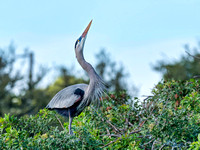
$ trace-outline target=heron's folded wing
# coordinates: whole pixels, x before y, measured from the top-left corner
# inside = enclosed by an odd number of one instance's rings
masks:
[[[76,94],[74,94],[75,90],[78,88],[82,90],[85,90],[87,86],[87,84],[76,84],[78,85],[73,85],[65,88],[57,93],[52,99],[46,107],[47,108],[53,109],[54,108],[67,108],[73,105],[77,100],[81,98],[81,96]]]

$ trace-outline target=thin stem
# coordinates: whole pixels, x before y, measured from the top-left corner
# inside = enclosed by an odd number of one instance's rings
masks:
[[[105,145],[100,148],[102,148],[106,147],[111,144],[117,141],[118,139],[118,138]]]
[[[63,129],[64,130],[65,130],[64,125],[63,127],[62,123],[59,118],[55,115],[55,116]]]

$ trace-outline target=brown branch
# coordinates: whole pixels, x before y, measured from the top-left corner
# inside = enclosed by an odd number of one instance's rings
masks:
[[[121,137],[123,135],[118,134],[120,135],[110,134],[108,135],[101,135],[103,136],[107,136],[118,137],[118,138],[103,146],[100,148],[103,148],[117,141],[118,140],[122,140]],[[136,133],[138,133],[142,130],[136,130],[138,131],[133,131],[128,134],[129,135]]]
[[[125,117],[125,125],[129,126],[128,125],[128,121],[129,122],[127,117],[126,119]]]
[[[111,127],[112,125],[112,127],[115,131],[119,133],[119,130],[108,120],[105,121],[108,123]]]
[[[110,133],[107,127],[106,129],[108,134],[106,135],[109,135],[110,140],[111,138]]]
[[[102,148],[106,147],[115,142],[120,138],[118,138],[105,145],[100,148]]]
[[[104,136],[117,137],[121,137],[120,133],[119,135],[111,134],[107,134],[105,135],[101,135],[99,136]]]
[[[132,128],[133,126],[134,125],[130,122],[129,121],[127,117],[126,120],[125,124],[126,122],[126,124],[131,126]]]
[[[103,146],[100,148],[103,148],[110,145],[111,144],[117,141],[118,140],[122,140],[121,135],[116,135],[113,134],[109,135],[104,135],[107,136],[120,137],[118,138]],[[133,131],[129,133],[129,135],[132,134],[140,132],[142,130],[137,130],[139,131]]]
[[[108,136],[109,138],[113,137],[117,137],[116,139],[112,141],[107,144],[102,146],[101,148],[102,148],[106,147],[110,145],[118,140],[122,140],[122,138],[121,138],[125,133],[123,132],[121,131],[127,131],[128,127],[129,129],[129,124],[132,128],[134,125],[130,122],[129,122],[128,118],[125,118],[125,126],[127,123],[127,128],[121,129],[118,128],[114,125],[108,120],[105,119],[101,116],[99,115],[98,114],[99,118],[100,116],[102,121],[107,123],[108,124],[109,124],[116,134],[111,134],[109,130],[108,129],[107,127],[106,129],[108,134],[104,135],[100,135],[103,136]],[[126,133],[127,134],[130,136],[132,134],[139,133],[141,130],[141,128],[151,116],[154,110],[155,109],[152,109],[148,117],[139,123],[141,124],[137,125],[139,126],[137,127],[129,133]]]
[[[118,129],[108,120],[106,120],[106,121],[116,132],[120,133]],[[105,120],[102,118],[102,121],[105,122]]]
[[[130,122],[128,122],[128,126],[129,124],[132,128],[133,126],[134,125]]]
[[[126,120],[125,124],[126,122],[126,124],[131,126],[132,128],[133,126],[134,125],[130,122],[129,121],[127,117]]]
[[[132,131],[128,134],[130,135],[131,134],[138,133],[142,130],[141,129],[136,131]]]
[[[137,128],[140,129],[146,122],[152,114],[154,109],[152,109],[149,115],[145,120],[141,121],[141,122]]]
[[[153,145],[152,143],[152,148],[150,149],[154,150],[154,145],[156,144],[157,140],[154,140]]]
[[[144,146],[149,144],[150,143],[154,141],[152,140],[156,140],[154,138],[148,142],[143,144]]]
[[[61,122],[59,118],[55,115],[55,116],[63,129],[64,131],[65,129]]]
[[[164,143],[160,148],[159,150],[162,150],[166,145]]]
[[[151,137],[151,135],[148,135],[144,136],[138,136],[138,138],[147,138]]]

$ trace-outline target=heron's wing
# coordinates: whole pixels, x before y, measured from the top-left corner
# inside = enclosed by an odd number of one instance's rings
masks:
[[[63,89],[56,94],[49,103],[46,107],[47,108],[53,109],[56,108],[67,108],[71,106],[78,100],[83,97],[84,92],[86,89],[88,85],[86,84],[77,84],[75,85],[69,86]]]

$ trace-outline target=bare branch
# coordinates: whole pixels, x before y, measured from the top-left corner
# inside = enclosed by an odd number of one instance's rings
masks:
[[[120,133],[118,129],[108,120],[105,121],[108,123],[111,127],[112,125],[112,127],[116,132]]]
[[[152,140],[156,140],[154,138],[148,142],[143,144],[144,146],[150,144],[152,142],[154,141]]]
[[[127,123],[132,127],[133,127],[133,124],[130,122]]]
[[[199,57],[192,55],[187,51],[185,51],[188,55],[196,59],[199,59],[200,61],[200,57]]]
[[[121,137],[121,135],[109,134],[111,135],[101,135],[103,136],[107,136],[118,137],[120,138],[118,138],[103,146],[100,148],[103,148],[117,141],[118,140],[122,140]],[[137,130],[139,131],[133,131],[129,133],[129,135],[132,134],[140,132],[142,130]]]
[[[118,129],[108,120],[106,120],[106,121],[116,132],[120,133]],[[102,118],[102,121],[105,122],[105,120]]]
[[[131,134],[138,133],[142,130],[141,129],[136,131],[132,131],[128,134],[130,135]]]
[[[197,75],[192,78],[198,79],[196,78],[200,78],[200,75]]]
[[[137,128],[134,129],[134,131],[141,128],[146,122],[150,117],[152,114],[154,110],[155,109],[152,109],[149,115],[145,120],[141,121]]]
[[[162,150],[164,146],[165,147],[167,145],[163,144],[160,148],[159,150]]]
[[[109,131],[107,127],[106,129],[108,134],[107,134],[111,140],[111,136]]]
[[[63,129],[64,131],[65,129],[61,122],[59,118],[55,115],[55,116]]]
[[[152,148],[150,149],[154,150],[154,146],[157,141],[158,140],[154,140],[153,145],[152,143]]]
[[[105,135],[101,135],[99,136],[104,136],[117,137],[121,137],[120,133],[119,135],[113,134],[107,134]]]
[[[100,148],[102,148],[106,147],[111,144],[117,141],[118,139],[118,138],[105,145]]]

